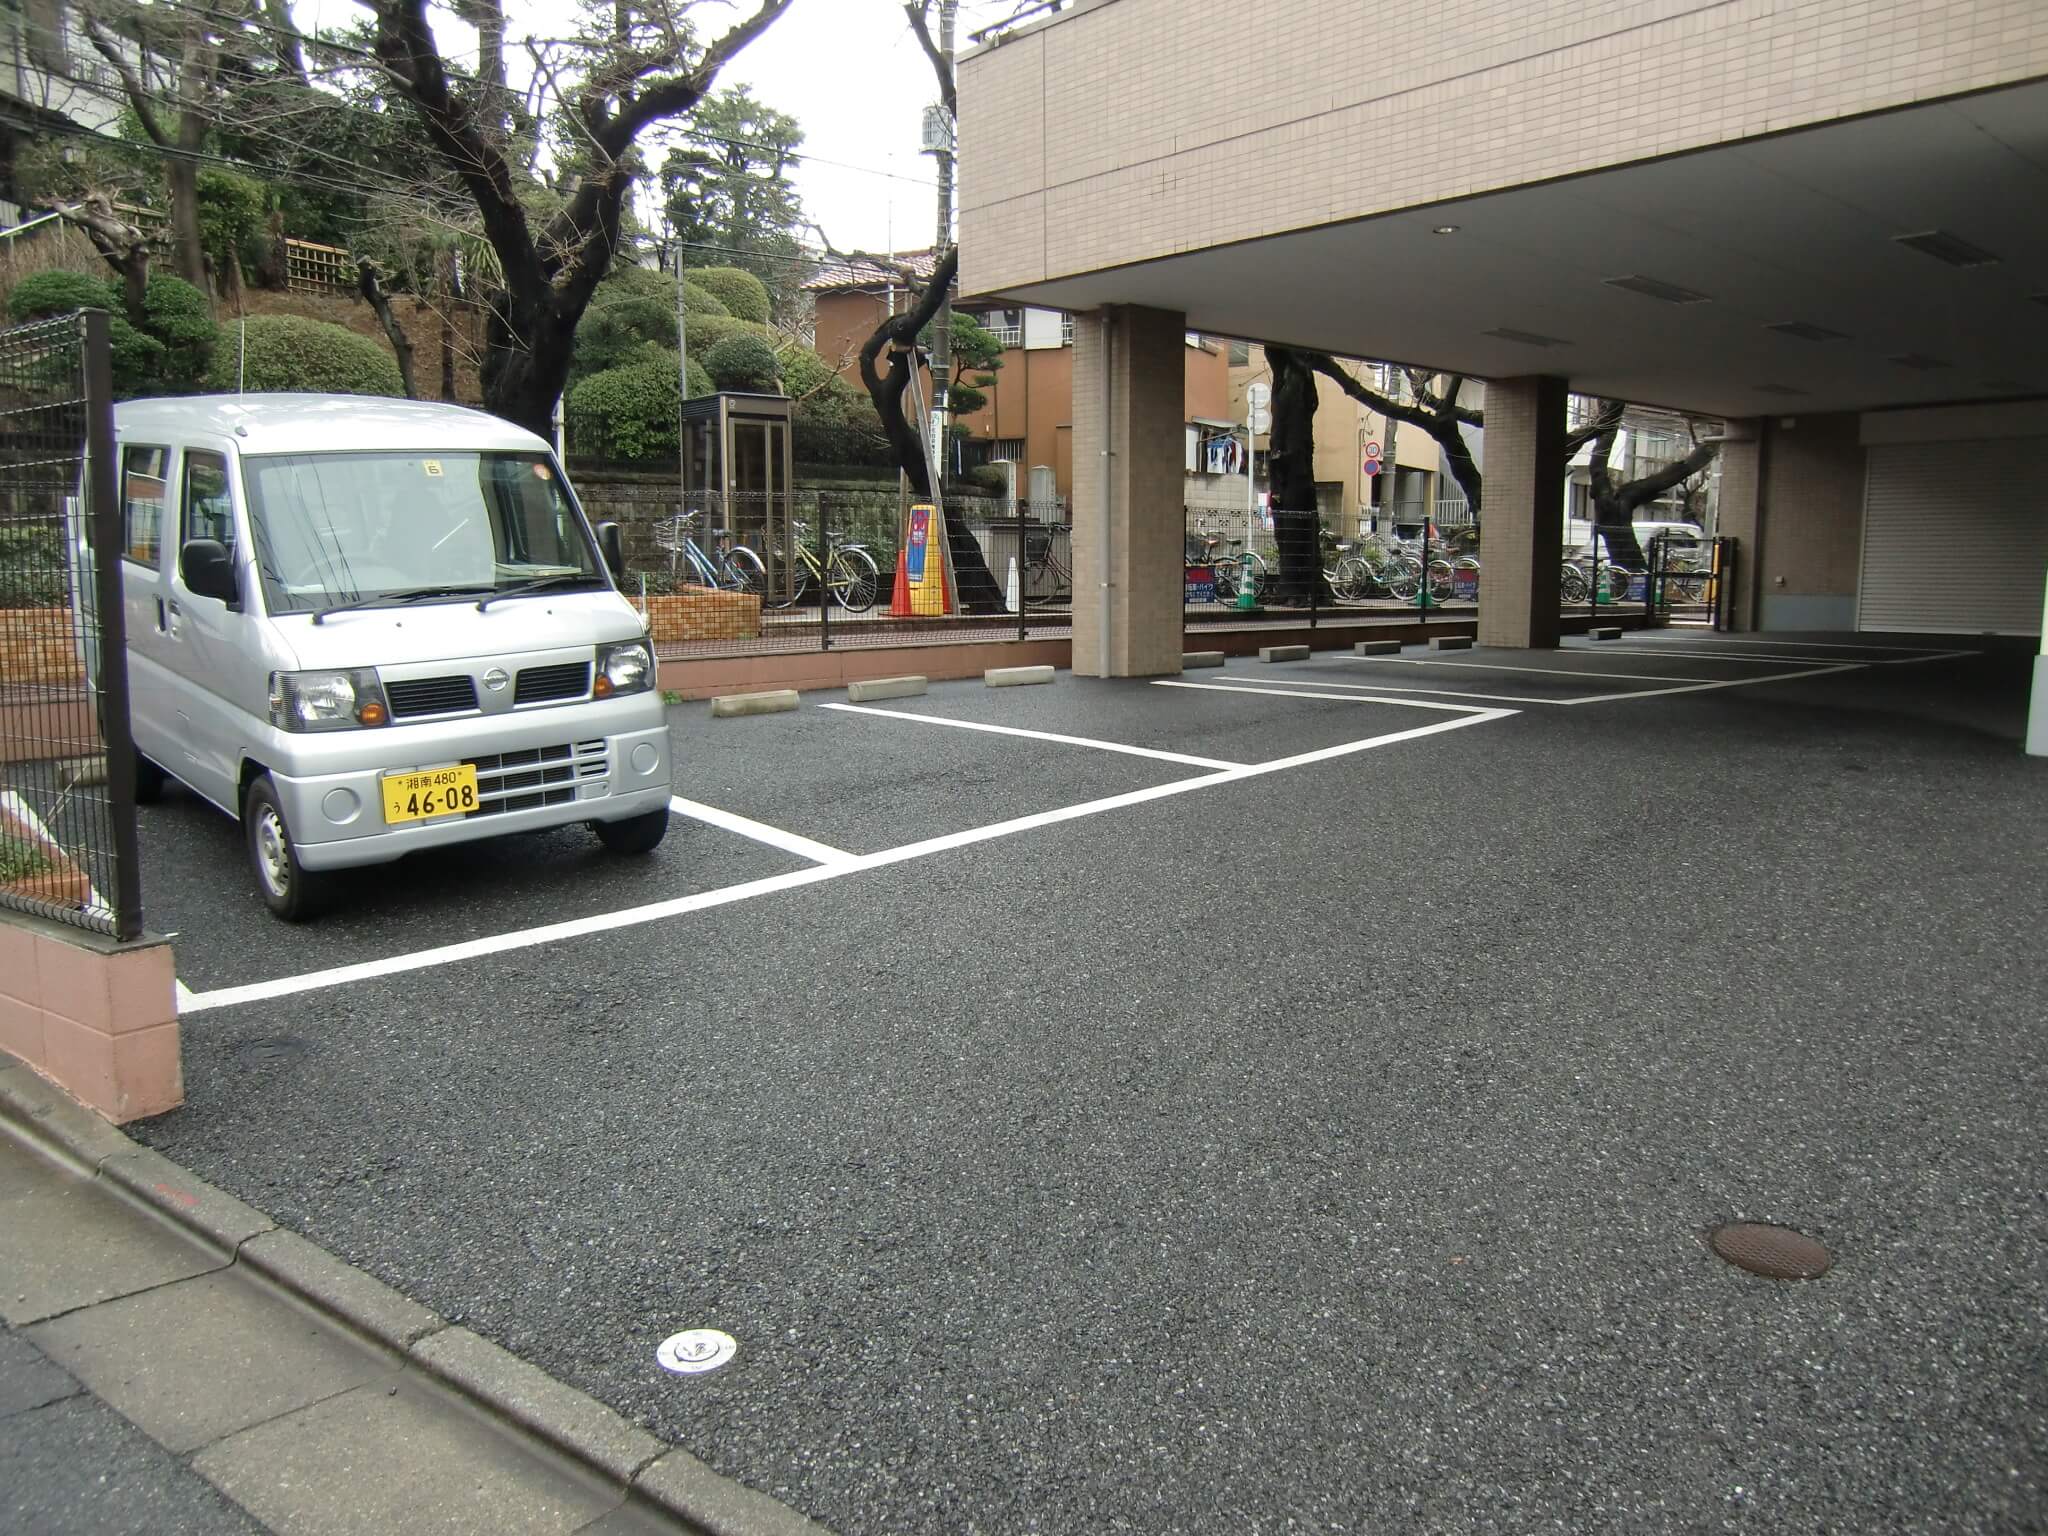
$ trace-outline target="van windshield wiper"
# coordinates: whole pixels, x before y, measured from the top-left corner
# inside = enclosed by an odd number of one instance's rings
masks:
[[[493,589],[475,584],[459,585],[435,585],[376,592],[347,602],[330,605],[315,612],[312,621],[316,626],[333,614],[384,604],[403,604],[436,598],[469,596]]]
[[[492,603],[501,599],[567,585],[586,585],[598,582],[600,578],[595,573],[581,572],[562,572],[542,576],[508,586],[495,588],[477,603],[478,611],[484,611]]]

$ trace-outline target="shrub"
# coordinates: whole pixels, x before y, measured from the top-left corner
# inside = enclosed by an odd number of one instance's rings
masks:
[[[827,362],[807,346],[792,345],[778,355],[780,373],[786,394],[800,400],[825,388],[836,376]]]
[[[160,275],[149,278],[144,305],[146,331],[160,343],[164,351],[161,382],[167,393],[197,388],[206,375],[218,331],[210,315],[207,298],[201,290],[176,276]]]
[[[221,327],[207,379],[210,389],[232,392],[236,387],[240,350],[244,340],[240,325],[246,325],[246,357],[242,386],[252,392],[315,392],[402,397],[403,384],[395,359],[378,343],[339,326],[292,315],[253,316],[240,324]]]
[[[740,268],[725,266],[689,269],[688,280],[717,297],[732,316],[759,323],[766,323],[770,317],[770,299],[765,285],[752,273]]]
[[[843,379],[834,379],[809,398],[798,401],[793,410],[792,446],[795,458],[805,464],[888,467],[894,463],[881,423],[865,390]]]
[[[119,280],[108,280],[69,271],[51,269],[22,278],[9,297],[9,317],[16,322],[67,315],[83,309],[102,309],[109,312],[110,365],[115,393],[123,398],[157,391],[167,371],[166,345],[128,322]],[[161,282],[189,288],[175,278],[154,278],[149,285],[153,293]]]
[[[8,299],[9,318],[18,322],[68,314],[81,309],[98,308],[121,312],[120,296],[107,281],[75,272],[52,269],[29,274],[15,285]]]
[[[597,372],[571,386],[564,406],[570,442],[577,456],[626,463],[656,460],[672,461],[678,452],[678,415],[677,354],[673,350],[659,357]],[[692,396],[711,393],[711,382],[700,365],[692,359],[687,381]]]
[[[726,338],[713,346],[703,359],[705,369],[720,390],[762,393],[778,393],[778,360],[773,348],[762,336],[738,334]]]
[[[739,335],[758,336],[773,346],[776,339],[773,331],[765,325],[729,316],[698,315],[693,313],[686,316],[686,332],[690,354],[694,356],[705,356],[719,343],[732,336]]]

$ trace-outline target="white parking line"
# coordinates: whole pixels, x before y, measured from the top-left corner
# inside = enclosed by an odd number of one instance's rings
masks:
[[[1703,662],[1740,661],[1756,665],[1791,666],[1818,663],[1835,663],[1860,666],[1888,664],[1870,659],[1822,655],[1760,654],[1730,650],[1684,650],[1674,646],[1630,646],[1601,642],[1596,653],[1592,646],[1568,648],[1575,654],[1628,655],[1647,656]]]
[[[1794,672],[1747,678],[1704,681],[1681,686],[1569,699],[1561,702],[1570,706],[1603,703],[1737,687],[1744,687],[1778,683],[1797,679],[1865,669],[1868,664],[1860,662],[1842,662]]]
[[[1370,693],[1342,693],[1309,691],[1322,685],[1287,683],[1285,687],[1304,691],[1284,692],[1271,685],[1282,681],[1277,679],[1265,680],[1262,684],[1242,683],[1202,683],[1156,678],[1153,686],[1242,694],[1264,694],[1275,697],[1320,699],[1356,703],[1379,703],[1399,707],[1454,711],[1474,710],[1473,706],[1436,703],[1420,699],[1383,697]],[[1496,716],[1512,715],[1514,710],[1473,711]],[[1443,690],[1427,690],[1437,694]]]
[[[675,795],[670,802],[671,811],[821,864],[837,864],[853,858],[851,853],[740,815]]]
[[[1278,677],[1260,678],[1260,685],[1277,688],[1307,689],[1334,688],[1367,693],[1407,693],[1522,705],[1557,705],[1559,699],[1507,695],[1428,686],[1395,684],[1377,681],[1371,684],[1357,684],[1318,680],[1314,682],[1294,681]],[[1349,658],[1331,657],[1322,660],[1343,660]]]
[[[856,855],[743,884],[613,912],[292,976],[188,995],[182,1010],[188,1014],[313,991],[610,931],[733,904],[1052,825],[1215,786],[1247,780],[1503,718],[1515,711],[1385,700],[1415,708],[1457,711],[1459,717],[1258,764],[1231,766],[1220,771],[949,834],[870,854]]]
[[[1244,764],[1101,740],[965,720],[937,717],[919,713],[839,703],[827,703],[819,707],[831,710],[983,732],[1153,759],[1186,765],[1216,769],[1240,767]]]
[[[1411,666],[1449,667],[1454,669],[1525,673],[1576,677],[1667,682],[1684,682],[1692,679],[1660,675],[1625,672],[1595,672],[1577,668],[1567,669],[1502,664],[1485,662],[1459,662],[1420,658],[1343,656],[1331,659],[1362,664],[1397,664]]]

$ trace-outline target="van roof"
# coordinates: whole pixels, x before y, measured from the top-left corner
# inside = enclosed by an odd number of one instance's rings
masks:
[[[198,432],[239,438],[244,455],[362,450],[533,451],[550,447],[543,439],[501,418],[477,410],[440,403],[340,394],[276,393],[142,399],[116,403],[116,429],[127,437]]]

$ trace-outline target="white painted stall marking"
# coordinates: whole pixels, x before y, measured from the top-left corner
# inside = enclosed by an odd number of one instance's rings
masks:
[[[679,796],[672,796],[670,807],[673,812],[821,864],[835,864],[854,858],[851,853],[741,815]]]
[[[1204,768],[1223,769],[1246,766],[1238,763],[1102,740],[966,720],[948,718],[913,712],[828,702],[820,707],[834,711],[916,722],[923,724],[956,728],[1153,759]]]

